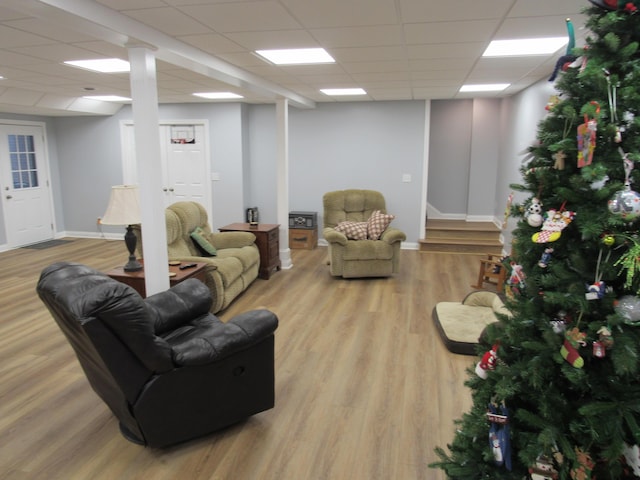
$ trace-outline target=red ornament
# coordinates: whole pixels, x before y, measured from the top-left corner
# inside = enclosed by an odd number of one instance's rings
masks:
[[[630,2],[625,5],[625,11],[629,12],[630,13],[634,13],[638,10],[636,6],[632,3]]]

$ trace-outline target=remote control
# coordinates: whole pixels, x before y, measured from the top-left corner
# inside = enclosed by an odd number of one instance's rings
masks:
[[[189,264],[185,264],[180,266],[179,268],[180,270],[184,270],[189,268],[193,268],[197,266],[197,264],[195,263],[191,263]]]

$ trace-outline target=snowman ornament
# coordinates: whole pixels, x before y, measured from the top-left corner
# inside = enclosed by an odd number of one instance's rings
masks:
[[[525,215],[528,224],[533,227],[539,227],[543,224],[542,209],[542,204],[538,198],[533,197]]]

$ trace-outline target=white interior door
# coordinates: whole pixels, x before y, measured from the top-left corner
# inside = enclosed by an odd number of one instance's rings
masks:
[[[202,204],[211,219],[211,193],[210,170],[206,122],[173,122],[160,124],[161,162],[165,207],[179,201],[196,201]],[[133,124],[129,122],[123,125],[122,134],[124,183],[137,184],[137,175],[135,159],[135,142]]]
[[[2,193],[2,202],[8,246],[13,248],[49,240],[54,237],[54,231],[51,194],[50,190],[43,127],[27,125],[0,125],[0,186]]]

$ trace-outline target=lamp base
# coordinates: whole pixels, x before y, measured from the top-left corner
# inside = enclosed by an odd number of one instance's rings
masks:
[[[130,257],[128,262],[127,263],[123,268],[124,271],[128,272],[139,271],[143,269],[143,265],[134,257],[132,258]]]
[[[127,231],[124,237],[125,243],[129,252],[129,259],[127,263],[122,269],[127,272],[139,271],[143,269],[143,265],[137,261],[135,254],[135,250],[137,241],[137,236],[133,232],[133,228],[132,224],[127,226]]]

